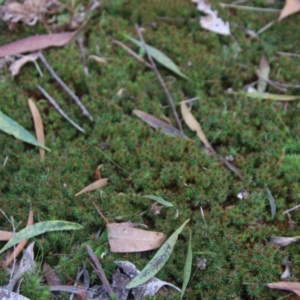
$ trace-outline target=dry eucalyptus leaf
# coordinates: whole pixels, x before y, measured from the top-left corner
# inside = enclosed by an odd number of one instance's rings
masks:
[[[104,64],[107,64],[107,60],[105,58],[94,55],[90,55],[88,58],[90,61],[91,59],[96,61],[96,62]]]
[[[284,8],[282,10],[278,19],[278,21],[280,21],[285,18],[292,14],[296,13],[300,11],[300,0],[286,0]]]
[[[203,132],[201,126],[192,114],[184,101],[182,101],[181,104],[181,110],[183,118],[188,127],[193,131],[196,131],[197,135],[204,144],[207,149],[214,153],[215,152]]]
[[[121,223],[115,223],[107,224],[108,236],[111,252],[117,253],[130,252],[138,252],[152,250],[158,248],[163,244],[167,237],[164,233],[154,232],[140,229],[132,228],[136,225],[128,221]]]
[[[36,105],[32,99],[28,99],[28,103],[32,114],[35,128],[35,130],[38,142],[42,144],[43,145],[45,144],[44,129],[43,125],[42,118],[38,109]],[[43,148],[39,148],[39,150],[41,158],[44,158],[45,154],[45,150]]]
[[[44,19],[45,15],[49,14],[53,14],[61,5],[57,0],[26,0],[22,3],[15,1],[6,1],[5,5],[0,7],[0,11],[2,20],[8,23],[13,23],[22,22],[30,26],[32,26],[36,24],[38,20]]]
[[[73,32],[68,32],[52,34],[38,35],[32,36],[1,46],[0,47],[0,57],[6,57],[4,56],[14,55],[27,52],[32,52],[44,49],[50,47],[60,47],[65,45],[71,41],[76,35],[79,32],[77,31]]]
[[[15,234],[15,232],[11,232],[0,230],[0,241],[7,241],[11,239]]]
[[[267,59],[265,55],[262,55],[260,62],[259,69],[259,73],[262,77],[267,79],[269,78],[270,70],[270,66]],[[258,79],[258,84],[257,91],[261,93],[264,93],[266,89],[267,85],[267,82],[261,78]]]
[[[11,300],[30,300],[30,299],[17,293],[12,292],[6,289],[0,288],[0,299],[6,300],[4,299]]]
[[[38,58],[38,54],[37,53],[33,53],[22,57],[20,59],[16,60],[11,64],[10,68],[9,68],[12,74],[12,76],[15,76],[19,74],[20,70],[23,66],[24,65],[28,62],[34,62]]]
[[[217,14],[217,11],[213,11],[213,14],[209,14],[200,18],[200,24],[203,28],[216,33],[224,35],[231,35],[229,22],[226,22],[219,18]]]
[[[81,194],[98,189],[105,186],[109,183],[109,179],[108,178],[105,178],[98,180],[89,185],[76,194],[75,197],[76,197]]]
[[[271,283],[264,285],[272,289],[286,290],[294,292],[296,295],[300,296],[300,283],[298,282],[273,282],[275,283]]]

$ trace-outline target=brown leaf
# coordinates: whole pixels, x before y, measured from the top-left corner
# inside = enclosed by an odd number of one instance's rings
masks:
[[[130,222],[124,222],[122,223],[115,223],[107,224],[108,236],[111,252],[117,253],[130,252],[137,252],[146,251],[158,248],[163,244],[167,237],[164,233],[155,232],[132,228],[134,224]]]
[[[99,180],[98,180],[87,186],[75,195],[75,197],[76,197],[81,194],[98,189],[102,187],[107,185],[109,183],[109,179],[108,178],[104,178]]]
[[[260,62],[259,69],[259,73],[263,78],[267,79],[269,78],[270,70],[270,66],[267,59],[265,55],[262,55]],[[259,76],[258,82],[258,86],[257,88],[258,92],[263,93],[265,92],[267,86],[267,82],[260,77]]]
[[[40,35],[32,36],[1,46],[0,47],[0,57],[6,57],[4,56],[14,55],[26,52],[32,52],[44,49],[50,47],[60,47],[65,45],[71,41],[76,35],[78,31],[73,32],[68,32],[52,34]]]
[[[12,232],[11,232],[0,230],[0,241],[7,241],[11,239],[16,233]]]
[[[300,0],[286,0],[284,8],[282,9],[278,19],[278,21],[280,21],[285,18],[292,14],[296,13],[300,11]]]
[[[14,261],[16,257],[20,254],[26,245],[28,240],[29,239],[26,239],[19,243],[15,248],[12,254],[8,257],[4,263],[5,266],[7,266]],[[29,213],[28,219],[26,227],[33,225],[34,221],[34,219],[33,210],[30,210]],[[29,249],[29,246],[28,247]]]
[[[160,128],[162,131],[164,133],[168,135],[175,136],[179,136],[183,138],[187,138],[185,135],[176,128],[169,124],[163,121],[162,121],[151,115],[139,110],[134,110],[133,113],[137,115],[140,118],[147,123],[152,127],[156,129]]]
[[[276,283],[271,283],[264,285],[272,289],[286,290],[294,292],[296,295],[300,296],[300,283],[298,282],[274,282]]]
[[[216,153],[215,152],[211,145],[204,134],[202,130],[201,126],[192,114],[184,101],[182,101],[181,104],[181,110],[183,118],[188,127],[193,131],[196,131],[197,135],[204,144],[206,148],[210,150],[212,153]]]
[[[43,125],[42,118],[38,109],[36,105],[32,99],[28,99],[28,103],[32,114],[35,128],[37,139],[42,145],[45,145],[44,130]],[[43,148],[39,148],[39,150],[41,158],[44,158],[45,154],[45,150]]]
[[[61,282],[58,276],[55,272],[53,268],[49,265],[45,263],[43,267],[43,274],[45,277],[46,281],[49,286],[56,286],[61,285]]]

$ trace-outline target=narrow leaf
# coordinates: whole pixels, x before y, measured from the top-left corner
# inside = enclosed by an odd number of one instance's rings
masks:
[[[1,46],[0,47],[0,57],[6,57],[4,56],[14,55],[26,52],[32,52],[44,49],[50,47],[60,47],[65,45],[71,41],[74,38],[78,31],[73,32],[68,32],[51,34],[39,35],[32,36]]]
[[[43,145],[45,144],[44,130],[42,118],[38,109],[36,105],[32,99],[28,99],[29,108],[30,108],[33,118],[36,134],[38,142]],[[44,158],[45,154],[45,150],[41,148],[39,149],[41,158]]]
[[[12,135],[16,138],[33,145],[36,146],[43,148],[49,151],[51,151],[49,149],[37,141],[33,135],[32,135],[25,129],[12,119],[0,111],[0,130],[1,130],[8,134]]]
[[[259,68],[259,74],[264,78],[268,79],[269,77],[270,71],[270,67],[267,59],[265,55],[264,54],[261,58]],[[258,80],[258,85],[257,89],[259,93],[264,93],[266,89],[267,85],[267,82],[260,78]]]
[[[273,282],[275,283],[271,283],[264,285],[272,289],[286,290],[294,292],[296,295],[300,296],[300,283],[298,282]]]
[[[163,121],[162,121],[151,115],[139,110],[135,110],[132,112],[152,127],[156,129],[160,128],[162,132],[170,136],[178,136],[182,138],[187,138],[185,135],[176,128],[169,124]]]
[[[285,18],[292,14],[296,13],[300,11],[300,1],[298,0],[286,0],[284,8],[282,10],[278,19],[278,21],[280,21]]]
[[[272,194],[267,185],[265,185],[265,187],[267,191],[269,201],[271,209],[271,215],[272,219],[274,219],[276,212],[276,205],[275,200]]]
[[[176,230],[162,246],[157,252],[155,255],[139,274],[126,286],[127,289],[131,289],[136,287],[144,283],[157,274],[162,268],[169,258],[172,252],[177,240],[178,236],[189,221],[189,219],[188,219]]]
[[[57,231],[70,230],[76,230],[83,229],[83,226],[79,224],[65,221],[55,220],[54,221],[50,221],[40,222],[33,225],[25,228],[20,231],[1,249],[0,254],[4,252],[4,251],[22,241],[47,232]]]
[[[76,194],[75,193],[75,197],[76,197],[81,194],[98,189],[102,187],[107,185],[109,181],[109,179],[108,178],[105,178],[98,180],[89,185]]]
[[[164,200],[163,198],[155,196],[156,195],[146,195],[142,197],[148,198],[157,202],[163,205],[168,207],[172,207],[173,205],[173,204]]]
[[[181,294],[181,299],[183,298],[184,294],[190,278],[192,266],[192,256],[193,258],[192,250],[192,246],[191,241],[192,237],[191,234],[191,230],[190,232],[190,236],[189,240],[188,249],[187,255],[185,263],[183,279],[183,284]]]
[[[198,122],[194,117],[188,108],[185,102],[183,100],[181,103],[181,110],[183,118],[188,127],[193,131],[196,131],[197,135],[204,144],[206,148],[212,151],[213,152],[215,152],[203,132],[201,126]]]
[[[161,51],[151,46],[146,44],[147,50],[150,55],[159,63],[163,66],[172,71],[176,74],[185,79],[190,79],[185,75],[183,74],[175,63]],[[142,43],[140,41],[133,38],[126,34],[123,35],[136,45],[143,49],[144,48]]]

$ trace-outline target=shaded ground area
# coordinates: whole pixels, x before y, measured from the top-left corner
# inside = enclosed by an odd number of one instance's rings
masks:
[[[20,75],[13,80],[7,69],[2,70],[0,82],[0,109],[33,133],[34,129],[27,103],[28,98],[35,99],[42,114],[46,133],[46,144],[51,150],[41,162],[37,149],[0,132],[0,154],[3,159],[9,155],[9,160],[5,168],[0,168],[0,208],[8,215],[26,224],[30,202],[34,208],[36,221],[53,220],[57,219],[78,222],[85,227],[85,231],[49,233],[36,239],[37,260],[55,266],[62,281],[68,284],[76,278],[77,269],[87,258],[86,251],[80,247],[85,241],[100,252],[105,250],[103,239],[96,237],[97,231],[105,229],[105,223],[98,215],[91,203],[96,202],[104,215],[111,221],[129,221],[147,224],[150,229],[163,232],[169,235],[187,219],[192,220],[181,234],[173,253],[166,265],[156,276],[181,287],[189,232],[191,228],[194,256],[192,273],[196,272],[187,288],[185,299],[278,299],[283,293],[269,290],[257,284],[280,281],[283,260],[288,256],[292,262],[292,281],[299,281],[299,248],[295,243],[282,250],[269,243],[269,236],[297,236],[298,232],[299,214],[291,213],[293,224],[281,213],[299,203],[299,103],[295,101],[285,105],[281,102],[263,101],[225,93],[228,88],[238,90],[257,79],[255,73],[262,55],[266,55],[271,65],[270,78],[283,83],[298,83],[300,77],[299,58],[278,55],[278,51],[297,53],[300,48],[299,29],[300,14],[295,15],[270,28],[257,40],[246,35],[244,29],[258,30],[276,18],[277,14],[223,9],[212,3],[224,20],[230,21],[232,33],[243,51],[239,52],[232,38],[202,30],[199,25],[199,14],[194,4],[187,1],[146,1],[105,1],[90,22],[84,34],[84,41],[89,55],[105,56],[108,60],[107,66],[88,60],[89,76],[84,74],[80,52],[75,42],[65,48],[43,51],[46,58],[59,75],[79,96],[94,118],[94,123],[82,116],[80,110],[47,73],[41,78],[33,65],[26,65]],[[193,132],[183,125],[185,134],[193,140],[169,137],[158,131],[154,131],[132,113],[135,108],[176,124],[165,95],[153,72],[137,62],[122,49],[112,44],[111,38],[121,40],[137,52],[138,48],[126,41],[122,34],[126,33],[137,38],[134,26],[136,22],[146,29],[143,33],[146,42],[169,56],[191,80],[181,79],[162,67],[158,67],[180,113],[180,100],[198,97],[191,110],[219,155],[234,155],[234,163],[244,174],[243,181],[223,166],[217,157],[207,155]],[[149,252],[120,255],[109,253],[102,262],[109,280],[116,267],[114,260],[129,260],[141,270],[155,253]],[[94,171],[99,164],[103,164],[102,176],[110,178],[111,184],[103,189],[103,195],[96,192],[74,197],[77,192],[94,180]],[[57,101],[69,116],[84,128],[85,134],[80,133],[64,120],[37,90],[36,84],[42,85]],[[46,31],[43,27],[20,27],[9,33],[5,24],[1,23],[1,44]],[[162,210],[161,214],[155,216],[149,209],[151,202],[141,196],[150,194],[160,196],[173,203],[174,207]],[[39,299],[38,287],[43,288],[43,281],[29,276],[22,285],[22,294],[32,299]],[[276,201],[277,212],[273,221],[265,186],[269,188]],[[196,258],[207,258],[206,270],[197,269]],[[251,194],[247,200],[239,200],[236,196],[243,188]],[[6,284],[8,280],[5,272],[0,270],[0,285]],[[1,229],[11,230],[10,224],[2,216]],[[252,6],[267,7],[267,2],[253,1]],[[299,90],[289,90],[290,95],[299,95]],[[177,292],[171,291],[170,300],[178,296]],[[282,3],[276,3],[271,8],[282,8]],[[268,93],[279,93],[269,86]],[[92,275],[93,282],[98,283],[97,275]],[[285,148],[285,160],[280,161]],[[199,208],[203,207],[204,219]]]

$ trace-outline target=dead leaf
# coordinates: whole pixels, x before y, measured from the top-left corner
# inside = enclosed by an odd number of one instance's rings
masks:
[[[299,241],[300,237],[300,236],[292,237],[280,237],[272,236],[270,242],[277,245],[281,247],[285,247],[290,244],[295,242]]]
[[[7,266],[11,264],[21,252],[23,250],[27,243],[28,239],[26,239],[19,243],[15,248],[12,254],[8,257],[4,263],[4,266]],[[30,210],[29,213],[28,219],[26,227],[33,225],[34,221],[34,219],[33,210]]]
[[[0,47],[0,57],[6,57],[4,56],[14,55],[26,52],[32,52],[44,49],[50,47],[59,47],[64,46],[70,42],[76,36],[78,31],[73,32],[68,32],[52,34],[40,35],[32,36],[1,46]]]
[[[34,62],[38,58],[38,54],[36,53],[32,53],[34,54],[31,54],[24,56],[19,59],[15,61],[11,64],[10,68],[9,68],[12,74],[12,76],[15,76],[19,74],[20,70],[23,66],[24,65],[28,62]]]
[[[36,135],[38,142],[42,144],[43,145],[45,145],[44,129],[43,125],[42,118],[38,109],[36,105],[32,99],[28,99],[28,103],[32,114],[35,128]],[[44,158],[45,154],[45,150],[43,148],[39,148],[39,150],[41,158]]]
[[[286,290],[294,292],[296,295],[300,296],[300,283],[298,282],[273,282],[275,283],[271,283],[264,285],[272,289]]]
[[[11,239],[16,233],[17,232],[12,232],[4,231],[0,230],[0,241],[7,241]]]
[[[133,113],[136,115],[151,126],[152,127],[156,129],[158,129],[160,128],[162,132],[168,135],[173,136],[178,136],[182,138],[187,138],[181,131],[169,124],[160,120],[153,116],[142,111],[138,110],[134,110]]]
[[[43,272],[42,272],[45,277],[46,281],[49,286],[56,286],[61,285],[61,282],[58,276],[55,272],[53,268],[49,265],[46,262],[43,267]]]
[[[98,189],[105,186],[109,183],[109,179],[108,178],[104,178],[94,182],[83,189],[74,196],[76,197],[81,194]]]
[[[96,169],[94,177],[95,177],[95,180],[99,180],[102,178],[101,171],[101,170],[103,166],[102,164],[100,165],[96,168]]]
[[[206,148],[210,150],[212,153],[216,153],[215,152],[211,145],[204,134],[202,130],[201,126],[198,122],[194,117],[187,106],[184,100],[181,103],[181,110],[183,118],[188,127],[193,131],[196,131],[197,135],[204,144]]]
[[[116,263],[119,267],[113,276],[113,280],[112,287],[115,293],[117,293],[119,300],[126,300],[129,292],[129,290],[125,288],[127,284],[140,273],[140,272],[133,263],[126,261],[117,261]],[[170,283],[163,281],[153,277],[142,285],[135,288],[131,289],[131,293],[134,297],[134,299],[138,300],[145,299],[145,297],[152,297],[156,295],[158,291],[165,286],[169,286],[175,289],[179,292],[182,292],[179,288]],[[163,291],[165,295],[163,296],[167,296],[168,292],[165,288]]]
[[[133,228],[136,224],[129,222],[124,222],[122,223],[113,223],[107,224],[108,236],[111,252],[117,253],[130,252],[139,252],[151,250],[158,248],[163,244],[167,237],[164,233],[162,233]]]
[[[88,58],[90,61],[90,59],[94,60],[99,63],[101,63],[105,65],[107,64],[107,60],[105,58],[94,55],[90,55]]]
[[[260,62],[259,69],[259,73],[263,78],[267,79],[269,78],[270,70],[270,66],[267,59],[265,55],[262,55]],[[259,93],[264,93],[266,89],[267,85],[267,82],[259,77],[258,81],[258,85],[257,90]]]
[[[296,13],[300,11],[300,0],[286,0],[284,8],[282,9],[278,19],[278,21],[280,21],[285,18],[292,14]]]
[[[12,292],[6,289],[0,288],[0,299],[6,299],[10,300],[8,299],[19,300],[30,300],[30,299],[17,293]]]
[[[219,18],[217,14],[217,11],[213,11],[213,14],[210,14],[206,16],[201,17],[200,20],[200,24],[202,27],[203,28],[216,33],[224,35],[231,35],[229,22],[226,22]]]
[[[53,14],[61,5],[59,1],[53,0],[26,0],[22,3],[10,1],[6,1],[5,5],[0,7],[1,16],[2,20],[8,23],[12,23],[23,22],[30,26],[36,25],[37,21],[43,19],[46,14]]]

